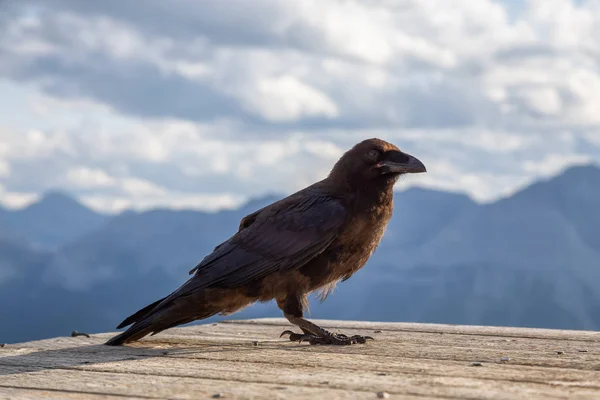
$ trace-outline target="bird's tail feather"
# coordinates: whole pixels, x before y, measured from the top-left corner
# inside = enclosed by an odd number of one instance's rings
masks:
[[[214,307],[208,306],[197,306],[190,309],[188,302],[180,301],[177,298],[172,301],[158,305],[163,300],[160,300],[140,310],[121,323],[119,327],[125,326],[129,323],[134,323],[127,330],[115,336],[107,341],[105,345],[117,346],[138,340],[150,334],[154,335],[166,329],[193,321],[199,319],[203,319],[217,314],[220,310]]]
[[[111,346],[119,346],[124,344],[130,342],[138,340],[152,332],[151,321],[143,321],[135,324],[125,331],[115,336],[108,340],[105,344]]]
[[[151,312],[157,305],[163,301],[166,297],[158,300],[153,303],[146,306],[128,317],[117,326],[117,329],[120,329],[133,323],[140,320]]]

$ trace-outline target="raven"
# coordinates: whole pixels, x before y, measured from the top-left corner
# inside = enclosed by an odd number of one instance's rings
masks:
[[[210,317],[217,314],[228,315],[256,302],[266,302],[274,299],[286,318],[301,329],[303,333],[284,331],[281,336],[288,334],[291,341],[306,341],[312,344],[346,345],[365,342],[371,337],[358,335],[348,336],[329,332],[304,318],[304,311],[308,305],[307,295],[318,290],[323,301],[338,282],[347,280],[364,265],[378,246],[393,212],[393,186],[402,174],[427,172],[424,164],[412,155],[402,152],[396,146],[381,139],[374,138],[362,141],[342,155],[326,178],[242,218],[236,233],[218,246],[189,272],[194,275],[169,295],[147,306],[125,319],[116,329],[131,325],[128,329],[107,341],[106,345],[121,345],[175,326]]]

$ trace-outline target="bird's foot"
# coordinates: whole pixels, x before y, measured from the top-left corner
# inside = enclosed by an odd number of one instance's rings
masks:
[[[370,336],[363,336],[359,335],[349,336],[342,334],[336,334],[324,330],[324,334],[320,336],[308,333],[302,334],[295,333],[286,329],[280,336],[281,337],[288,333],[290,341],[296,341],[301,342],[306,341],[313,345],[339,345],[364,344],[368,339],[373,340],[375,339]]]
[[[312,339],[317,338],[317,336],[309,333],[306,333],[302,334],[293,332],[289,330],[285,330],[287,331],[282,332],[280,336],[280,338],[287,334],[289,335],[289,340],[292,341],[297,341],[299,342],[308,341]]]
[[[365,344],[369,340],[374,340],[374,338],[370,336],[366,336],[358,335],[349,336],[342,334],[336,334],[328,332],[324,336],[316,337],[308,342],[312,345],[321,344],[340,345]]]

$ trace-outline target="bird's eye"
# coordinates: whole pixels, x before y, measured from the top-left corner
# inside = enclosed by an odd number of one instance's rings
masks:
[[[368,151],[367,155],[369,159],[373,160],[377,160],[379,158],[380,154],[380,152],[376,150],[373,149],[373,150]]]

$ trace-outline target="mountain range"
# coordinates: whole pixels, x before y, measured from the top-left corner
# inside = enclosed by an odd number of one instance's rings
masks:
[[[552,178],[536,182],[511,196],[486,204],[476,203],[465,195],[415,187],[395,194],[395,212],[380,246],[364,268],[338,287],[323,304],[311,297],[310,317],[321,318],[386,321],[408,321],[600,330],[600,178],[600,168],[594,165],[572,167]],[[117,215],[104,215],[89,209],[62,192],[50,192],[36,203],[18,211],[0,210],[0,342],[15,342],[68,334],[73,330],[89,332],[111,331],[125,316],[175,289],[188,278],[187,271],[216,246],[232,234],[243,216],[284,196],[272,195],[250,201],[238,209],[215,212],[157,209],[143,212],[127,211]],[[257,316],[282,316],[276,305],[270,303],[255,305],[226,318],[245,318]]]

